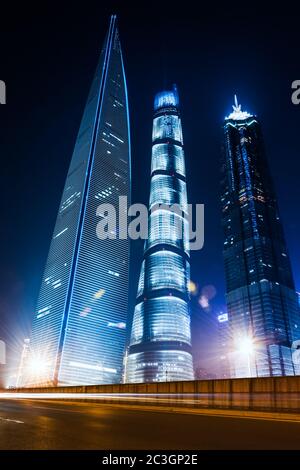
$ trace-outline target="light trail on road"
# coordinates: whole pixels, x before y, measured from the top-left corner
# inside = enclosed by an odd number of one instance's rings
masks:
[[[187,393],[183,394],[161,393],[144,394],[132,393],[65,393],[59,392],[45,393],[5,392],[0,394],[0,400],[45,400],[68,401],[84,401],[104,403],[116,403],[121,404],[178,407],[229,409],[272,411],[282,411],[300,413],[300,395],[297,393],[283,393],[279,394],[267,393],[256,393],[252,394],[246,393],[229,393],[205,394],[201,393],[197,394]]]

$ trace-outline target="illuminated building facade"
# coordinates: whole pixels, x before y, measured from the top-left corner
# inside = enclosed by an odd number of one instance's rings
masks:
[[[149,382],[194,379],[192,359],[188,284],[189,280],[188,222],[184,216],[187,212],[187,198],[185,168],[181,122],[177,90],[175,86],[172,91],[164,91],[156,95],[154,105],[153,135],[150,200],[149,235],[145,244],[143,261],[140,274],[129,348],[126,360],[125,382]],[[169,207],[175,204],[181,209],[177,212],[173,211]]]
[[[31,348],[27,384],[33,383],[86,384],[117,383],[121,382],[125,339],[125,334],[128,304],[129,240],[112,239],[100,240],[96,234],[96,225],[105,214],[96,213],[100,203],[109,203],[118,208],[119,196],[130,196],[130,146],[127,92],[120,41],[116,23],[116,17],[112,15],[109,28],[84,111],[61,201],[42,282],[30,340]]]
[[[277,206],[276,198],[264,150],[261,128],[256,117],[242,110],[235,97],[233,111],[224,121],[224,153],[222,187],[222,221],[224,233],[224,256],[226,283],[226,291],[228,315],[232,337],[232,350],[233,376],[269,376],[294,375],[294,370],[290,348],[293,341],[300,337],[300,325],[299,310],[289,258]]]

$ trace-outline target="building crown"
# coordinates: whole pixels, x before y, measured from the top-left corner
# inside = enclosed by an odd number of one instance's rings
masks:
[[[251,115],[251,114],[246,111],[242,111],[241,108],[241,104],[238,104],[238,101],[236,93],[234,96],[234,105],[232,105],[233,111],[233,112],[228,115],[225,119],[228,120],[228,119],[237,120],[244,120],[252,116]]]

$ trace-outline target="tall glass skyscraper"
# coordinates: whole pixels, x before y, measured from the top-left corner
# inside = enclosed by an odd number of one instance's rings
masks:
[[[99,240],[96,234],[96,225],[104,215],[96,208],[102,203],[110,203],[118,208],[118,196],[130,196],[130,143],[127,93],[122,54],[115,16],[111,16],[109,28],[84,111],[61,201],[40,291],[37,307],[33,321],[30,358],[28,368],[27,383],[74,384],[88,384],[117,383],[121,381],[128,305],[129,241],[116,239]]]
[[[175,86],[172,91],[164,91],[156,95],[154,103],[153,140],[152,152],[149,229],[149,235],[145,244],[143,260],[140,275],[129,349],[126,361],[125,382],[149,382],[193,379],[193,365],[191,351],[191,340],[188,285],[189,274],[188,223],[184,216],[187,212],[187,196],[182,131],[177,90]],[[180,210],[176,212],[169,209],[175,203]]]
[[[300,335],[300,322],[299,311],[290,262],[277,205],[276,198],[264,149],[261,127],[256,117],[242,110],[235,97],[233,111],[225,120],[223,128],[224,132],[224,153],[222,187],[222,220],[224,232],[224,255],[228,314],[232,336],[231,349],[231,360],[234,376],[267,376],[290,375],[294,373],[290,347],[293,340],[298,339]]]

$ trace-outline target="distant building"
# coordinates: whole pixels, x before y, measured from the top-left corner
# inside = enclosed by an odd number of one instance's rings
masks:
[[[2,389],[5,387],[5,383],[6,361],[6,346],[4,341],[2,340],[0,340],[0,389]]]
[[[5,366],[2,364],[0,364],[0,390],[5,388]]]
[[[218,378],[230,378],[231,376],[230,364],[230,360],[229,354],[231,346],[231,339],[229,323],[228,318],[228,313],[220,312],[217,317],[218,327],[218,367],[219,369]]]
[[[130,205],[130,146],[127,90],[120,41],[115,16],[112,15],[108,32],[87,100],[65,184],[43,277],[30,340],[29,376],[26,384],[95,384],[120,383],[122,376],[123,358],[125,343],[128,302],[129,262],[129,238],[121,239],[110,233],[112,239],[98,239],[96,232],[96,226],[104,215],[96,210],[101,203],[108,203],[117,208],[119,204],[119,196],[127,196]]]
[[[27,378],[26,370],[26,366],[28,363],[28,361],[30,353],[30,340],[29,338],[25,338],[23,344],[19,367],[18,369],[16,381],[16,387],[25,386],[26,384],[26,376]]]
[[[295,289],[289,256],[277,205],[276,197],[264,149],[261,127],[257,117],[242,110],[235,97],[233,112],[226,118],[223,126],[224,138],[224,153],[222,187],[222,221],[224,233],[224,256],[226,283],[226,294],[229,323],[232,335],[232,361],[236,376],[270,376],[293,375],[294,370],[290,347],[293,341],[300,338],[300,319],[298,301]]]
[[[149,237],[145,244],[143,261],[140,274],[129,349],[126,364],[126,382],[155,382],[181,380],[190,380],[194,378],[191,345],[191,337],[188,284],[190,260],[187,234],[188,230],[187,219],[183,217],[187,210],[187,195],[184,154],[181,121],[177,91],[175,87],[170,91],[162,91],[155,96],[152,141],[152,152],[149,229]],[[168,206],[178,204],[181,214],[173,213]],[[159,205],[164,205],[162,209]]]

